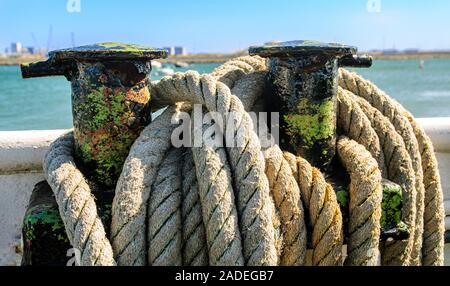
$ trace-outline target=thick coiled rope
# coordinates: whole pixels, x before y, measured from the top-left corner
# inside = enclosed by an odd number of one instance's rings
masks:
[[[350,174],[351,181],[350,188],[349,217],[349,223],[348,230],[349,234],[348,253],[346,261],[346,265],[362,265],[373,266],[378,263],[378,250],[380,231],[381,208],[382,196],[382,187],[381,183],[382,177],[377,162],[365,148],[356,142],[345,137],[338,139],[337,151],[343,164]]]
[[[211,112],[217,112],[222,115],[226,134],[227,128],[228,114],[237,115],[233,118],[236,129],[234,136],[240,144],[236,147],[218,149],[212,146],[193,147],[194,161],[201,163],[197,167],[197,174],[204,174],[208,169],[217,168],[204,183],[199,183],[200,193],[204,187],[205,196],[217,196],[217,190],[227,184],[230,192],[236,192],[236,209],[239,216],[240,230],[242,241],[242,250],[245,262],[249,265],[274,265],[277,261],[275,245],[275,237],[272,219],[272,210],[268,180],[264,173],[265,169],[263,156],[257,135],[254,131],[250,116],[246,112],[241,102],[236,96],[232,95],[229,88],[221,82],[214,82],[214,78],[208,75],[200,77],[197,73],[189,72],[178,78],[162,80],[161,85],[166,90],[170,90],[172,86],[176,88],[177,93],[166,92],[165,97],[173,97],[175,102],[179,101],[203,104]],[[224,213],[212,209],[210,213],[206,211],[209,220],[214,216],[223,216]],[[216,162],[212,168],[208,157],[215,158],[220,152],[224,154]],[[225,172],[226,182],[216,180],[216,174]],[[221,246],[226,248],[217,255],[222,256],[228,251],[226,246]],[[193,140],[198,137],[193,129]],[[233,146],[231,142],[225,142],[227,146]],[[209,126],[202,126],[204,132]],[[224,167],[229,164],[230,170]],[[230,211],[231,216],[234,211]],[[228,163],[226,162],[228,154]]]
[[[191,151],[186,148],[183,160],[182,179],[182,210],[183,244],[182,248],[183,252],[183,265],[192,266],[206,266],[209,262],[208,250],[206,242],[206,234],[202,216],[202,206],[200,202],[195,166]]]
[[[73,162],[73,137],[70,133],[54,142],[44,161],[44,169],[47,179],[55,194],[70,242],[82,252],[81,265],[211,265],[306,265],[307,236],[311,238],[311,265],[342,265],[344,258],[342,248],[344,243],[342,214],[333,189],[319,170],[313,167],[304,159],[282,151],[277,145],[262,146],[248,113],[265,89],[266,62],[258,57],[241,57],[225,63],[210,75],[200,75],[195,72],[180,73],[152,83],[152,105],[170,106],[146,128],[132,146],[117,185],[112,211],[111,235],[108,240],[98,216],[89,186]],[[342,69],[338,97],[338,132],[350,138],[341,138],[338,143],[338,155],[351,177],[349,232],[346,265],[376,265],[378,258],[381,199],[381,176],[401,185],[404,193],[403,219],[411,231],[411,237],[405,241],[387,242],[380,246],[383,265],[443,265],[443,217],[442,194],[436,160],[429,139],[410,114],[370,83]],[[198,130],[193,123],[191,144],[199,137],[208,140],[223,139],[226,147],[204,144],[190,148],[172,146],[171,137],[189,112],[195,121],[195,104],[202,105],[201,118],[208,112],[216,112],[223,123],[225,133],[211,132],[214,120],[203,122]],[[232,133],[231,139],[223,134]]]
[[[318,169],[311,166],[307,161],[300,157],[297,157],[285,151],[284,156],[291,168],[294,176],[298,182],[305,208],[309,210],[309,223],[312,229],[312,265],[317,266],[336,266],[342,264],[343,229],[342,222],[342,215],[335,194],[331,185],[326,183],[325,179],[322,174]]]
[[[171,149],[166,156],[160,166],[156,180],[152,187],[152,191],[149,199],[147,212],[148,220],[148,231],[147,235],[149,247],[148,261],[151,265],[160,266],[169,265],[182,266],[182,255],[181,251],[182,239],[181,214],[181,167],[177,162],[182,155],[182,149]]]
[[[90,188],[82,174],[76,167],[72,156],[73,152],[73,134],[69,133],[61,137],[54,142],[45,157],[43,165],[46,178],[54,193],[65,228],[67,235],[72,246],[81,251],[80,256],[80,264],[85,266],[106,265],[115,265],[112,248],[106,236],[104,228],[100,218],[97,213],[95,200],[91,193]]]
[[[414,182],[415,178],[412,166],[411,159],[408,154],[402,137],[397,133],[392,125],[387,118],[382,115],[379,111],[371,106],[362,98],[356,96],[349,91],[339,89],[338,99],[344,96],[358,104],[364,112],[371,123],[372,127],[378,135],[384,154],[387,171],[387,178],[401,186],[403,191],[403,200],[402,219],[406,223],[413,234],[415,229],[416,211],[415,205],[416,199],[416,192]],[[408,240],[390,242],[386,242],[384,246],[387,250],[382,252],[384,265],[409,265],[412,250],[413,252],[414,235],[411,235]]]
[[[390,120],[402,136],[405,142],[412,160],[416,178],[416,187],[418,186],[417,205],[417,225],[416,229],[423,226],[423,245],[421,254],[414,254],[413,259],[417,265],[417,256],[423,256],[422,261],[423,265],[442,265],[444,258],[443,247],[444,241],[443,237],[445,230],[444,222],[445,214],[442,207],[443,199],[441,184],[436,159],[431,141],[414,119],[412,115],[408,112],[398,103],[383,92],[373,84],[354,73],[341,69],[340,72],[340,85],[357,95],[363,98]],[[420,230],[414,234],[417,240],[416,249],[418,249],[422,240],[422,231]],[[423,178],[422,186],[417,181]],[[422,168],[422,174],[420,174],[420,168]]]
[[[298,184],[293,175],[290,167],[287,161],[283,158],[283,153],[276,144],[263,152],[266,159],[266,174],[269,180],[272,197],[274,198],[276,210],[278,209],[280,216],[284,247],[281,258],[280,265],[289,266],[293,265],[298,266],[304,265],[306,257],[306,244],[307,240],[306,233],[306,227],[304,221],[304,212],[300,194],[300,190]]]

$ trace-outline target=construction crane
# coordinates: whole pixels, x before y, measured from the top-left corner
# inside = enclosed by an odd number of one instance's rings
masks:
[[[50,25],[49,30],[49,32],[47,44],[47,52],[49,52],[51,47],[52,37],[53,30],[52,25]]]
[[[76,47],[75,46],[75,33],[73,32],[71,32],[71,40],[72,48]]]
[[[39,49],[40,47],[36,38],[34,32],[31,32],[31,36],[33,41],[34,47],[35,45],[36,49]]]

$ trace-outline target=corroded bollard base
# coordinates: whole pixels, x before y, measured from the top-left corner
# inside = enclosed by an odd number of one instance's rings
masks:
[[[400,240],[407,239],[410,235],[410,231],[407,225],[402,221],[403,199],[402,190],[400,186],[384,178],[382,182],[383,196],[381,207],[382,214],[380,222],[381,229],[380,232],[380,241],[386,241],[391,239],[396,240]],[[341,163],[337,158],[334,158],[332,164],[332,168],[334,172],[328,174],[327,181],[332,185],[335,192],[337,200],[339,204],[343,219],[343,225],[346,226],[349,224],[349,220],[350,178],[348,173],[339,170],[345,170]],[[344,226],[344,241],[346,242],[349,236],[348,229]]]
[[[65,266],[69,260],[73,257],[73,253],[68,252],[72,247],[66,234],[64,224],[60,216],[58,207],[52,191],[46,181],[42,181],[35,186],[31,196],[29,206],[24,217],[22,232],[24,248],[22,262],[22,266],[33,265],[46,265]],[[113,196],[113,192],[96,192],[98,211],[105,227],[105,231],[109,234],[109,227],[111,219],[111,205]]]
[[[29,206],[24,217],[22,234],[23,238],[24,248],[22,261],[22,265],[65,265],[67,261],[66,254],[71,247],[70,243],[65,232],[64,225],[60,217],[58,208],[53,193],[46,181],[42,181],[36,185],[32,193]]]

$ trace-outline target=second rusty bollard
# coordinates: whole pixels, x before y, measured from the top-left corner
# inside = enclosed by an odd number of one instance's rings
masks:
[[[325,171],[331,162],[335,154],[336,142],[336,100],[338,84],[338,68],[342,66],[365,67],[370,67],[373,60],[369,57],[356,57],[357,48],[333,43],[322,43],[314,41],[292,41],[249,48],[250,54],[269,58],[268,93],[268,99],[270,111],[280,112],[280,136],[282,148],[306,159],[313,165]]]
[[[59,50],[51,52],[47,61],[21,65],[23,78],[44,76],[63,75],[71,82],[72,92],[72,104],[75,144],[75,156],[80,168],[87,177],[101,188],[108,189],[114,188],[131,145],[139,135],[141,131],[150,121],[151,112],[149,104],[151,95],[148,87],[150,82],[151,60],[167,56],[164,50],[120,43],[102,43],[89,46],[84,46],[72,49]]]

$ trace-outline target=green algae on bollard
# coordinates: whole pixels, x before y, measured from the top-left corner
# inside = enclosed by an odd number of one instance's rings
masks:
[[[22,235],[23,239],[23,248],[22,265],[41,265],[64,266],[71,260],[70,251],[72,247],[66,233],[64,224],[60,216],[58,207],[53,192],[47,182],[44,181],[37,184],[34,189],[30,198],[29,205],[23,219]],[[113,194],[112,192],[107,192],[95,193],[94,194],[98,200],[97,210],[105,228],[105,232],[109,234],[109,228],[111,220],[111,205]]]
[[[68,259],[66,256],[68,250],[72,248],[67,236],[63,222],[59,214],[59,210],[52,191],[46,182],[41,182],[36,185],[32,193],[27,211],[24,216],[22,229],[23,247],[22,265],[66,265]]]
[[[383,195],[381,207],[381,211],[382,215],[380,219],[380,228],[381,226],[380,237],[380,241],[386,241],[390,239],[397,240],[401,240],[408,239],[410,235],[410,231],[407,225],[402,220],[403,198],[401,186],[383,178],[382,183]],[[340,178],[339,179],[331,178],[331,183],[335,191],[337,200],[339,204],[343,218],[344,226],[348,226],[349,216],[349,184],[348,180]],[[346,241],[348,238],[348,229],[344,227],[344,237]]]
[[[151,67],[151,60],[166,57],[166,51],[142,46],[119,43],[102,43],[93,45],[54,51],[49,53],[49,59],[46,61],[21,65],[23,78],[59,75],[64,75],[71,82],[72,92],[72,107],[75,143],[75,156],[78,166],[89,179],[104,189],[114,188],[131,145],[151,119],[151,111],[150,102],[151,96],[149,88]]]
[[[335,154],[336,144],[336,100],[338,84],[338,68],[342,66],[367,67],[371,65],[372,58],[355,56],[357,48],[335,43],[324,43],[313,41],[290,41],[249,48],[250,54],[269,58],[268,88],[267,99],[271,112],[280,112],[280,142],[283,149],[303,157],[316,167],[326,171]]]
[[[410,236],[410,231],[407,226],[402,220],[403,198],[403,194],[402,190],[400,186],[390,181],[383,179],[382,183],[383,189],[382,209],[381,224],[382,228],[381,237],[382,241],[391,238],[395,240],[401,240],[406,239]]]

